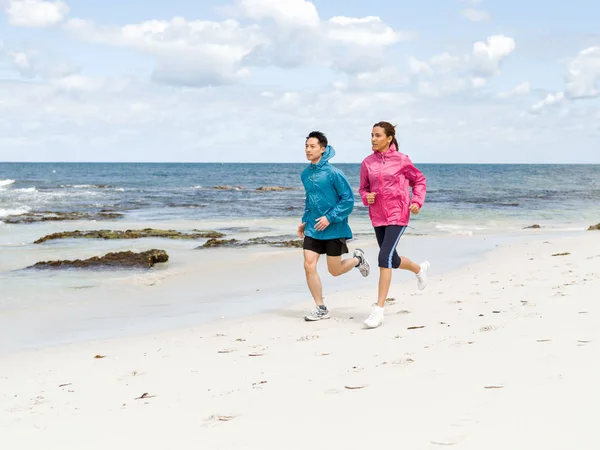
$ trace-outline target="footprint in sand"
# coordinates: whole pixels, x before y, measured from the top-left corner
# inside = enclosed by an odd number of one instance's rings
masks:
[[[449,424],[446,429],[440,432],[435,438],[430,440],[430,445],[431,443],[433,448],[448,446],[453,446],[460,443],[465,440],[470,429],[477,424],[476,420],[469,416],[464,416]]]
[[[493,325],[486,325],[488,326],[484,326],[479,329],[480,332],[486,332],[497,331],[498,329],[498,327]]]

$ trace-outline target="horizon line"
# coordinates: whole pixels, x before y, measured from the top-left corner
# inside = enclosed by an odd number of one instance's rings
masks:
[[[219,161],[206,161],[202,162],[194,161],[0,161],[0,164],[309,164],[308,161],[289,161],[285,162],[269,161],[259,161],[255,162],[249,161],[229,161],[225,162]],[[511,165],[600,165],[600,161],[596,162],[412,162],[416,165]],[[331,165],[342,164],[361,164],[362,160],[357,162],[332,162]]]

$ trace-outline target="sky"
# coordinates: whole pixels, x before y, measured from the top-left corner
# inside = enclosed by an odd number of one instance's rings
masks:
[[[229,162],[305,162],[304,141],[309,131],[322,130],[337,153],[333,162],[359,162],[371,153],[370,136],[373,123],[384,120],[395,124],[401,151],[418,163],[600,163],[600,10],[593,0],[549,1],[533,0],[135,0],[63,0],[0,0],[0,161]]]

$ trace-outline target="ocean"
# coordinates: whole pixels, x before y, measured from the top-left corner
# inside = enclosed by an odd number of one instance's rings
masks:
[[[198,249],[206,240],[175,240],[155,238],[111,241],[82,239],[55,240],[35,245],[34,240],[51,233],[76,230],[161,228],[187,232],[193,230],[216,230],[240,241],[259,236],[293,239],[304,208],[304,194],[299,174],[307,164],[79,163],[0,163],[0,334],[0,352],[33,347],[197,324],[234,315],[255,313],[299,301],[310,301],[304,278],[300,250],[259,245],[239,248]],[[471,262],[501,243],[530,236],[577,233],[600,221],[600,165],[505,165],[417,164],[428,179],[427,202],[420,215],[413,216],[410,229],[399,246],[415,258],[428,258],[436,270],[450,270],[458,264]],[[168,251],[169,263],[147,270],[71,270],[51,271],[23,269],[39,261],[85,258],[123,250],[141,251],[154,248]],[[363,245],[369,257],[376,258],[376,248],[366,209],[357,194],[360,164],[336,164],[348,177],[356,193],[356,205],[350,221],[356,239],[348,246]],[[372,286],[375,294],[377,276],[365,280],[353,273],[336,279],[324,278],[325,289],[339,290],[357,286]],[[44,220],[61,213],[89,214],[82,220],[56,221]],[[117,219],[101,220],[103,214],[118,214]],[[523,229],[537,223],[540,230]],[[404,273],[394,279],[407,279]]]

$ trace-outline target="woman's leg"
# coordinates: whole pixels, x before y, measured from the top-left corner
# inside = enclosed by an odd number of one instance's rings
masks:
[[[403,262],[397,253],[396,247],[406,228],[405,226],[399,226],[393,225],[386,227],[380,247],[378,262],[380,269],[380,273],[377,305],[381,308],[384,307],[391,283],[393,269],[402,268]]]

